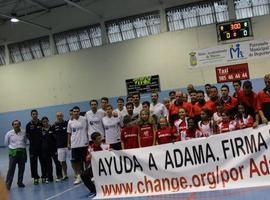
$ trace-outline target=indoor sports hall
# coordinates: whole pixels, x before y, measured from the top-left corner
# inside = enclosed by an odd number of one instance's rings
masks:
[[[270,14],[270,0],[0,0],[0,200],[56,200],[123,199],[243,200],[268,200],[270,195]]]

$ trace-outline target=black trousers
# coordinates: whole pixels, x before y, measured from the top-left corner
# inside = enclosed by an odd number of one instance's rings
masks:
[[[96,193],[96,189],[94,184],[91,179],[92,179],[93,175],[92,169],[90,166],[89,168],[82,172],[81,177],[82,180],[85,185],[89,190],[90,192],[95,193]]]
[[[31,174],[32,178],[37,179],[41,178],[40,177],[38,174],[38,159],[41,167],[42,176],[45,176],[45,174],[43,174],[45,165],[45,163],[42,157],[41,152],[42,151],[32,150],[30,148],[29,152],[30,158],[30,164]]]
[[[118,143],[110,144],[110,147],[114,150],[122,150],[121,142]]]
[[[17,155],[15,156],[9,156],[9,167],[6,179],[6,184],[8,189],[10,189],[12,184],[16,167],[17,163],[18,165],[18,179],[17,184],[21,184],[23,183],[23,179],[25,167],[25,164],[27,160],[27,156],[25,155]]]
[[[61,178],[63,177],[62,172],[62,167],[59,161],[58,162],[57,154],[55,153],[50,153],[46,152],[47,154],[44,152],[42,156],[42,160],[44,161],[44,167],[42,169],[42,178],[46,178],[50,180],[48,181],[52,181],[53,179],[53,170],[52,161],[53,159],[56,169],[56,174],[57,178]]]

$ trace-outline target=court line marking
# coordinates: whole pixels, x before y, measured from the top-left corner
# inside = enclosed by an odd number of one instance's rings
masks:
[[[68,189],[54,195],[44,200],[50,200],[60,196],[65,193],[74,189],[82,185],[83,184],[79,184],[79,185],[74,186]]]

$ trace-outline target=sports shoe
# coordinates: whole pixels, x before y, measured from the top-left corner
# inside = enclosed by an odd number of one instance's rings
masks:
[[[46,184],[49,184],[49,180],[47,178],[45,181]]]
[[[34,185],[38,185],[39,183],[39,179],[34,179]]]
[[[68,176],[64,176],[62,179],[63,181],[68,180]]]
[[[57,178],[56,177],[55,182],[59,182],[64,179],[62,178]]]
[[[96,195],[96,193],[91,193],[88,197],[88,198],[92,198],[91,199],[95,197]]]
[[[46,178],[42,178],[41,181],[42,183],[46,183]]]
[[[81,183],[81,179],[79,174],[73,183],[75,185],[77,185]]]
[[[22,183],[19,183],[17,184],[19,188],[24,188],[26,186]]]

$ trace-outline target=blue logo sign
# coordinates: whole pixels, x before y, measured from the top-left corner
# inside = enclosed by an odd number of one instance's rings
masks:
[[[244,58],[243,52],[241,50],[240,44],[238,43],[234,44],[236,45],[231,44],[233,45],[230,45],[230,55],[231,59],[240,58]]]

